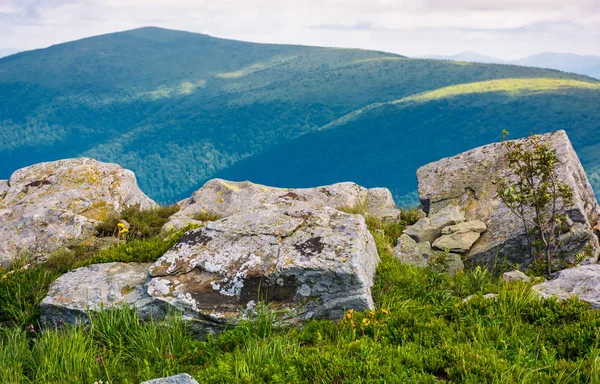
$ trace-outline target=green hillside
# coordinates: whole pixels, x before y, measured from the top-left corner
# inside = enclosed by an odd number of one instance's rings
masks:
[[[7,178],[14,169],[41,161],[84,155],[118,163],[135,171],[144,190],[152,197],[166,203],[184,197],[208,179],[219,175],[284,186],[321,184],[350,179],[368,186],[389,185],[399,197],[414,190],[416,166],[496,139],[502,127],[517,135],[566,128],[590,171],[600,165],[593,155],[593,145],[600,145],[599,81],[551,70],[503,65],[477,64],[406,58],[398,55],[373,51],[248,43],[214,38],[204,35],[153,28],[145,28],[95,37],[0,58],[0,178]]]

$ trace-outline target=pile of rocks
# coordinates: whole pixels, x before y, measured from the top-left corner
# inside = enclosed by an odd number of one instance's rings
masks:
[[[455,274],[464,269],[461,254],[467,253],[486,229],[486,224],[479,220],[465,221],[465,216],[457,206],[448,206],[433,215],[422,218],[403,232],[394,251],[395,255],[402,263],[425,267],[432,266],[437,270],[446,272],[450,274]]]
[[[175,246],[153,264],[135,263],[108,263],[79,268],[60,277],[53,283],[41,305],[41,318],[44,323],[57,325],[87,320],[87,312],[126,305],[137,309],[142,318],[158,318],[175,309],[181,313],[191,327],[201,335],[218,332],[252,315],[259,300],[269,302],[288,321],[294,323],[313,318],[338,320],[349,309],[360,311],[374,308],[371,291],[379,259],[374,240],[368,229],[363,216],[344,212],[333,208],[362,205],[368,214],[384,220],[399,216],[400,211],[395,207],[389,190],[381,188],[368,190],[350,182],[316,188],[290,190],[261,186],[247,182],[237,183],[220,180],[212,180],[179,205],[184,209],[169,220],[172,226],[180,226],[190,224],[198,212],[210,212],[223,218],[206,223],[200,228],[187,232]]]

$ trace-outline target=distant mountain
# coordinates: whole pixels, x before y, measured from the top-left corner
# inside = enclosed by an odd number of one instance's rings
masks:
[[[419,57],[421,58],[425,58],[441,60],[459,61],[466,62],[486,63],[495,64],[500,64],[505,62],[500,59],[494,57],[481,54],[480,53],[467,51],[454,55],[447,56],[439,55],[429,55]]]
[[[417,166],[498,139],[503,127],[516,136],[565,128],[572,139],[597,187],[600,191],[600,159],[594,155],[600,147],[600,81],[557,71],[519,66],[483,64],[408,58],[390,53],[361,50],[250,43],[157,28],[146,28],[104,35],[21,53],[0,59],[0,179],[8,177],[16,168],[43,161],[83,155],[118,163],[136,172],[142,189],[159,202],[172,202],[184,197],[212,177],[220,176],[238,180],[248,179],[277,186],[309,186],[352,180],[368,187],[383,186],[391,188],[398,200],[414,202]]]
[[[469,62],[519,65],[533,67],[552,69],[589,76],[600,79],[600,56],[580,55],[564,53],[542,53],[511,61],[506,61],[493,57],[484,55],[474,52],[464,52],[459,54],[450,56],[430,55],[421,57],[441,60],[445,60]]]
[[[14,54],[19,52],[18,50],[11,48],[0,48],[0,58]]]
[[[600,79],[600,56],[584,56],[572,54],[546,53],[541,53],[510,62],[513,64],[536,67],[556,69],[567,72],[582,74]]]

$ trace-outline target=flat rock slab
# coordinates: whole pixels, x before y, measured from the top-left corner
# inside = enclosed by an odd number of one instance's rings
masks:
[[[364,205],[368,215],[374,216],[384,220],[395,220],[399,218],[400,212],[396,207],[390,191],[385,188],[377,188],[367,189],[354,183],[346,182],[321,187],[292,189],[271,187],[247,182],[233,182],[220,179],[214,179],[209,181],[189,198],[180,202],[180,211],[173,215],[165,226],[166,230],[183,228],[190,223],[194,223],[194,218],[203,213],[215,214],[220,217],[227,217],[250,209],[254,209],[266,204],[276,205],[280,210],[329,207],[333,208],[346,207],[353,207],[358,204]]]
[[[154,379],[147,381],[142,382],[141,384],[199,384],[193,377],[186,373],[177,375],[163,378]]]
[[[148,292],[151,296],[184,310],[185,314],[203,321],[202,327],[209,332],[217,332],[226,325],[237,322],[260,298],[287,312],[290,321],[314,318],[339,320],[347,309],[362,310],[374,308],[370,291],[379,259],[374,241],[362,216],[347,214],[328,207],[317,209],[282,210],[271,204],[260,208],[236,214],[210,223],[205,227],[187,232],[180,241],[150,268],[151,279],[148,284]]]
[[[505,159],[507,149],[500,143],[495,143],[474,149],[421,167],[417,172],[419,188],[419,196],[425,211],[431,216],[451,206],[459,207],[464,213],[467,221],[481,220],[486,224],[487,229],[466,255],[469,261],[481,264],[493,264],[496,259],[527,266],[531,261],[526,235],[522,223],[498,198],[496,180],[503,178],[510,180],[515,178]],[[593,233],[592,226],[596,224],[600,215],[598,204],[583,168],[565,132],[559,131],[540,136],[540,142],[546,144],[555,151],[559,160],[556,170],[560,181],[564,182],[573,189],[575,206],[567,212],[571,222],[570,230],[562,236],[562,246],[555,255],[559,261],[574,262],[581,257],[592,263],[596,260],[600,251],[597,236]],[[529,139],[520,139],[524,141],[527,143]]]
[[[465,218],[464,215],[458,207],[452,206],[448,206],[435,213],[420,219],[414,224],[408,227],[403,233],[409,236],[419,243],[426,242],[432,243],[443,234],[441,233],[445,227],[450,226],[464,222]]]
[[[0,182],[0,263],[5,265],[20,254],[25,253],[38,259],[69,243],[88,238],[94,234],[94,228],[98,222],[105,219],[113,212],[121,210],[125,207],[136,205],[143,209],[151,208],[156,204],[138,188],[134,173],[117,165],[99,162],[88,158],[77,158],[37,164],[15,171],[8,182]]]
[[[578,296],[580,300],[587,302],[595,309],[600,309],[600,264],[590,264],[559,271],[554,279],[534,286],[531,288],[544,298],[554,297],[560,300],[565,300],[574,295]]]
[[[58,325],[62,323],[74,323],[78,321],[87,322],[87,312],[126,306],[136,308],[143,319],[162,315],[163,303],[152,298],[146,293],[145,284],[150,263],[127,263],[111,262],[113,263],[96,264],[76,269],[61,276],[50,286],[48,293],[41,303],[40,308],[42,322],[49,325]]]
[[[480,233],[476,232],[455,232],[447,235],[443,235],[434,241],[433,245],[432,243],[433,248],[440,250],[448,250],[451,252],[461,253],[462,254],[468,252],[476,241],[480,238]]]

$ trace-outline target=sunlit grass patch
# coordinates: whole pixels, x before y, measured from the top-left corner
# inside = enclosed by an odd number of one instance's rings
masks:
[[[529,93],[554,91],[562,89],[587,89],[600,90],[600,82],[589,82],[567,79],[537,78],[510,78],[462,84],[445,87],[396,100],[391,104],[397,104],[411,102],[424,102],[457,96],[477,93],[500,92],[506,93],[514,96]]]

